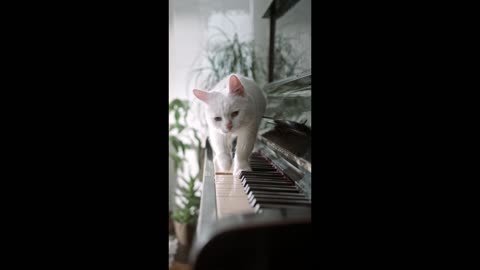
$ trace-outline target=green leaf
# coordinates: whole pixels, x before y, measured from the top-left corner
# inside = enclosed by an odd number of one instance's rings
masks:
[[[179,133],[180,133],[187,128],[186,127],[186,126],[183,125],[179,123],[177,123],[170,125],[169,130],[170,131],[172,131],[176,129],[178,132]]]
[[[176,171],[177,169],[178,171],[179,167],[182,172],[183,170],[182,166],[185,159],[179,156],[175,153],[171,152],[169,155],[172,159],[174,162],[174,166]]]
[[[186,127],[184,125],[178,124],[177,123],[176,128],[177,128],[179,133],[181,133]]]
[[[169,111],[170,111],[174,110],[180,106],[181,106],[181,100],[179,99],[174,99],[174,101],[173,99],[169,105]]]
[[[188,193],[188,189],[184,187],[178,187],[178,188],[182,193],[183,194],[187,194]]]
[[[171,139],[171,141],[172,145],[177,153],[179,152],[179,144],[181,143],[177,138],[172,136]]]
[[[176,122],[178,122],[178,121],[180,117],[180,112],[179,111],[175,111],[174,114]]]
[[[169,153],[169,155],[172,159],[174,161],[174,165],[175,171],[179,168],[182,162],[182,160],[179,156],[174,153]]]
[[[182,151],[183,155],[185,155],[185,149],[186,147],[184,143],[182,142],[181,141],[179,145]]]
[[[193,130],[193,134],[198,146],[202,145],[201,144],[201,141],[196,131],[197,130]]]

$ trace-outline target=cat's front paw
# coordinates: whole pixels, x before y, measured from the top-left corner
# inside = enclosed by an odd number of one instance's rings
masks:
[[[215,160],[219,170],[222,172],[228,172],[231,170],[232,162],[231,157],[225,154],[222,154],[215,157]]]
[[[233,173],[235,176],[240,177],[242,171],[252,171],[250,166],[249,166],[248,162],[245,161],[241,162],[236,162],[238,161],[234,162]]]

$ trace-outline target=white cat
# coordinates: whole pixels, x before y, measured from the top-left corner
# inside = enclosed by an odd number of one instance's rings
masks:
[[[251,171],[248,161],[256,140],[258,130],[261,120],[266,108],[266,98],[264,94],[254,81],[245,77],[235,74],[231,74],[221,81],[209,91],[204,91],[196,89],[193,90],[194,95],[205,104],[209,138],[214,154],[214,161],[218,169],[225,172],[230,172],[232,168],[232,157],[231,152],[233,139],[237,138],[236,150],[233,162],[233,174],[239,176],[242,171]]]

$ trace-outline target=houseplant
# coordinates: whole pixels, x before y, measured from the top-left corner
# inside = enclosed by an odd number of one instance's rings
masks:
[[[183,178],[187,184],[185,187],[179,187],[181,194],[180,198],[183,204],[183,205],[173,212],[172,217],[174,224],[174,228],[176,236],[179,242],[180,243],[185,246],[189,246],[191,243],[194,235],[195,229],[195,225],[198,218],[198,213],[200,202],[200,197],[197,195],[199,190],[196,186],[197,180],[197,176],[189,176],[188,179]]]
[[[255,55],[254,41],[241,41],[236,33],[230,36],[220,29],[216,29],[220,32],[215,37],[210,40],[208,45],[204,52],[204,58],[206,65],[193,70],[195,82],[196,85],[203,89],[210,89],[222,79],[232,73],[235,73],[258,80],[261,75],[265,76],[265,69],[261,69],[262,65]]]
[[[173,150],[169,152],[169,157],[174,161],[174,169],[177,174],[177,181],[178,187],[175,194],[177,198],[175,208],[171,216],[175,233],[180,244],[187,246],[190,244],[193,237],[195,225],[198,217],[198,212],[200,201],[198,182],[202,175],[201,165],[202,161],[202,152],[201,141],[198,135],[198,131],[190,125],[188,125],[187,118],[190,107],[188,101],[179,99],[174,99],[169,105],[169,111],[171,118],[169,129],[169,142],[173,146]],[[188,161],[187,154],[188,151],[195,151],[199,167],[199,171],[196,175],[191,171],[187,171],[185,166]]]
[[[202,147],[202,142],[199,135],[199,131],[192,126],[187,124],[188,123],[187,118],[190,111],[190,105],[187,100],[175,99],[169,103],[169,114],[173,116],[169,125],[169,140],[175,151],[169,151],[169,156],[174,162],[175,171],[179,170],[183,172],[184,168],[184,163],[186,160],[186,151],[190,150],[195,151],[199,169],[203,163],[203,156],[204,150]],[[200,170],[199,179],[202,179],[202,171]]]
[[[218,33],[212,37],[204,51],[204,58],[205,64],[198,68],[193,69],[195,84],[202,88],[207,90],[211,88],[222,79],[232,73],[236,73],[251,78],[260,85],[267,83],[267,73],[268,55],[263,55],[257,56],[257,50],[261,54],[265,54],[267,50],[256,45],[254,40],[246,41],[242,41],[238,38],[238,34],[234,33],[230,36],[221,29],[217,28]],[[299,71],[298,70],[302,54],[295,49],[290,37],[289,39],[283,35],[279,34],[275,37],[274,70],[273,72],[274,80],[277,80],[292,76]]]

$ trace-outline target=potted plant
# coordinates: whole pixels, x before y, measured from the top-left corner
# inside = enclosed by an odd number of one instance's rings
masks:
[[[260,59],[256,59],[255,55],[254,42],[252,41],[241,41],[235,32],[231,37],[222,30],[217,28],[219,34],[214,36],[209,42],[205,51],[204,59],[208,62],[207,66],[200,67],[193,70],[195,77],[195,84],[204,89],[209,89],[222,79],[232,73],[237,73],[257,80],[259,76],[264,76],[265,70],[261,69],[261,63]]]
[[[255,40],[245,41],[241,41],[236,33],[229,35],[221,29],[217,28],[218,34],[214,35],[209,42],[202,58],[206,62],[205,66],[193,69],[195,84],[204,89],[209,89],[228,75],[232,73],[237,73],[251,78],[260,85],[267,83],[267,64],[268,60],[267,56],[261,57],[257,57],[256,52],[256,47],[261,51],[265,50],[255,46]],[[300,53],[296,51],[290,39],[278,34],[275,39],[274,58],[275,65],[274,70],[274,80],[276,80],[291,76],[298,72],[299,62],[302,58]]]
[[[196,158],[200,169],[202,167],[203,161],[204,150],[202,147],[202,142],[200,138],[198,130],[187,124],[188,123],[187,118],[190,108],[190,104],[187,100],[175,99],[169,103],[169,113],[174,116],[169,125],[169,139],[170,143],[173,147],[173,151],[169,151],[169,155],[174,163],[174,171],[183,171],[183,167],[185,159],[186,150],[192,150],[196,152]],[[199,179],[202,179],[202,171],[199,170]]]
[[[175,208],[171,215],[174,231],[179,243],[185,246],[189,246],[193,237],[195,225],[198,218],[198,211],[200,202],[199,189],[199,181],[202,177],[202,172],[201,168],[203,152],[201,144],[201,140],[198,135],[198,131],[190,125],[188,125],[187,118],[190,107],[188,101],[179,99],[174,99],[169,105],[169,112],[172,117],[169,128],[169,138],[172,148],[169,155],[173,162],[174,166],[174,170],[177,176],[176,180],[177,184],[176,194],[170,194],[176,196],[175,204]],[[186,172],[187,151],[195,151],[199,168],[197,175],[190,171]]]
[[[180,198],[183,204],[184,205],[180,206],[173,212],[172,217],[175,233],[179,243],[185,246],[190,246],[191,242],[192,242],[198,217],[198,212],[200,204],[200,197],[196,194],[198,194],[198,187],[196,187],[197,177],[189,176],[189,179],[184,179],[188,186],[183,187],[179,187],[181,197]]]

